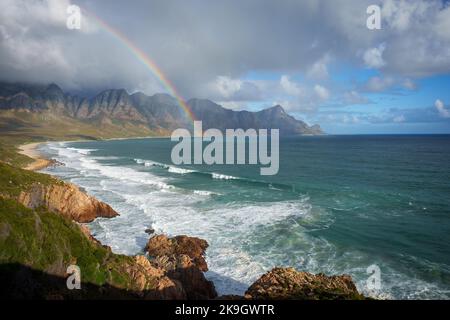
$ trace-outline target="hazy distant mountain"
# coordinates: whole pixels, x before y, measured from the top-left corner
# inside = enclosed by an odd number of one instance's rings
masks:
[[[174,129],[180,127],[191,128],[192,122],[178,105],[175,98],[166,94],[156,94],[151,97],[139,92],[130,95],[123,89],[113,89],[104,91],[91,98],[86,98],[64,93],[57,85],[53,84],[46,86],[0,83],[0,132],[16,129],[37,134],[39,127],[48,131],[65,129],[75,135],[90,135],[96,137],[148,135],[152,134],[167,135]],[[278,105],[258,112],[240,111],[229,110],[209,100],[192,99],[187,102],[196,118],[203,121],[203,128],[233,129],[238,128],[246,129],[251,128],[279,128],[282,135],[323,134],[319,125],[309,126],[304,122],[296,119],[286,113],[282,107]]]
[[[202,120],[204,129],[211,128],[216,128],[222,130],[230,128],[240,128],[245,129],[252,128],[256,129],[265,128],[279,128],[281,135],[296,135],[315,134],[313,135],[324,134],[319,125],[308,126],[304,121],[298,120],[286,113],[284,109],[279,105],[256,112],[242,111],[235,111],[227,109],[209,100],[192,99],[187,102],[191,109],[198,119]]]

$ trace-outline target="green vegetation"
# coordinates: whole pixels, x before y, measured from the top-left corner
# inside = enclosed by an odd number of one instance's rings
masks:
[[[62,184],[65,183],[48,175],[22,169],[0,161],[0,280],[5,281],[26,275],[28,282],[38,285],[37,293],[31,288],[24,288],[33,292],[33,296],[42,297],[55,293],[70,298],[100,297],[105,293],[110,296],[130,298],[129,294],[142,289],[134,277],[140,270],[133,257],[115,254],[107,247],[103,246],[85,234],[78,224],[59,214],[49,211],[44,207],[33,209],[26,208],[16,200],[21,191],[26,190],[35,184]],[[65,278],[66,268],[72,264],[79,266],[81,271],[81,280],[86,289],[86,284],[91,288],[77,292],[70,292],[65,287]],[[158,280],[150,275],[145,275],[145,289],[151,290]],[[56,276],[60,283],[56,286],[51,278]],[[8,285],[17,286],[22,286],[14,280]],[[24,267],[31,271],[21,272]],[[109,288],[105,292],[98,288]]]
[[[43,208],[36,210],[29,209],[11,199],[0,199],[0,265],[21,265],[46,274],[54,274],[64,276],[67,266],[74,264],[80,267],[82,282],[101,286],[105,285],[123,289],[132,290],[136,289],[134,282],[127,270],[135,264],[133,257],[114,254],[109,249],[89,239],[81,230],[77,224],[62,216],[48,211]]]
[[[26,170],[4,163],[0,162],[0,196],[7,197],[7,198],[16,197],[21,193],[19,192],[29,189],[32,185],[37,183],[45,185],[56,184],[63,184],[63,182],[49,175],[39,173]]]
[[[33,161],[32,159],[26,156],[19,153],[17,147],[13,144],[6,142],[1,141],[1,137],[0,140],[0,162],[4,162],[10,164],[21,167],[25,166]]]
[[[66,140],[87,140],[149,136],[160,134],[159,132],[150,130],[146,125],[133,121],[113,121],[108,118],[103,118],[91,119],[82,121],[62,114],[54,114],[50,111],[36,112],[31,113],[21,110],[0,110],[0,140],[10,141],[14,144],[32,142]]]

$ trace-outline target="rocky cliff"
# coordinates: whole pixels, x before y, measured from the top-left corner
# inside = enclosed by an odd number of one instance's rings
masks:
[[[21,192],[17,200],[27,207],[32,209],[43,206],[50,211],[58,213],[74,221],[84,223],[91,222],[98,217],[110,218],[120,215],[108,205],[83,192],[75,185],[68,183],[62,183],[58,184],[45,185],[41,184],[34,184],[29,188]]]

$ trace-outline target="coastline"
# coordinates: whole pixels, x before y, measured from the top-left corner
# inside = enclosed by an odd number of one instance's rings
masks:
[[[36,143],[29,143],[18,146],[19,153],[28,157],[34,160],[34,161],[24,167],[23,169],[34,171],[37,171],[45,168],[55,163],[55,160],[49,159],[44,156],[37,150],[38,146],[46,142],[38,142]]]
[[[19,149],[18,153],[26,156],[34,160],[34,161],[23,167],[23,169],[33,171],[38,171],[43,169],[56,163],[56,160],[47,158],[46,156],[37,150],[40,145],[50,142],[57,142],[59,141],[44,141],[40,142],[27,143],[22,144],[17,147]],[[130,139],[141,139],[164,138],[171,138],[167,136],[138,136],[140,137],[106,138],[108,139],[90,140],[83,139],[75,140],[64,140],[59,142],[78,142],[101,141],[127,140]]]
[[[308,281],[310,277],[322,281],[328,286],[335,286],[343,290],[343,295],[348,299],[364,299],[364,296],[359,294],[355,285],[350,277],[345,275],[339,276],[324,276],[305,273],[300,273],[292,268],[276,268],[263,274],[258,276],[257,281],[238,295],[233,295],[234,299],[262,299],[272,297],[272,291],[265,291],[261,289],[269,286],[266,282],[270,282],[270,288],[272,288],[271,279],[276,278],[282,278],[284,282],[295,282],[299,277]],[[169,249],[168,253],[161,253],[157,250],[153,255],[156,257],[171,257],[176,263],[183,262],[181,271],[182,278],[173,277],[173,279],[179,281],[183,280],[183,290],[187,290],[187,296],[181,299],[194,299],[199,295],[204,299],[214,299],[219,294],[213,282],[213,279],[207,278],[203,273],[208,270],[205,261],[205,267],[197,267],[196,260],[192,258],[190,262],[181,261],[179,257],[173,258]],[[19,152],[35,160],[22,169],[37,171],[58,162],[53,159],[49,159],[50,155],[44,152],[39,150],[39,146],[53,141],[46,141],[42,142],[29,143],[18,146]],[[156,248],[161,240],[163,244],[168,243],[177,246],[177,239],[181,239],[183,246],[185,241],[191,242],[196,241],[206,244],[202,250],[202,257],[209,244],[203,239],[182,235],[169,238],[163,234],[151,235],[145,248],[152,248],[147,244],[151,242],[156,242]],[[276,298],[283,299],[304,299],[302,291],[287,291],[283,288],[286,294]],[[318,290],[316,298],[320,300],[323,289],[315,282],[307,285],[311,287],[311,290]],[[95,239],[91,234],[89,229],[83,229],[87,236],[96,244],[102,245],[100,241]],[[42,198],[47,199],[58,197],[58,192],[50,192]],[[73,207],[73,204],[67,204],[65,200],[61,202],[59,198],[56,202],[64,204],[60,208],[66,208]],[[172,270],[169,268],[162,269],[165,274],[171,274]],[[107,140],[117,140],[134,139],[136,138],[120,138]],[[127,258],[134,258],[134,255],[126,254]],[[195,275],[190,274],[191,270],[195,270]],[[78,218],[72,221],[80,222]],[[140,259],[143,261],[148,264],[147,260]],[[80,204],[80,199],[75,201]],[[71,195],[74,190],[70,190]],[[95,218],[102,217],[97,215]],[[165,297],[166,300],[171,297]]]

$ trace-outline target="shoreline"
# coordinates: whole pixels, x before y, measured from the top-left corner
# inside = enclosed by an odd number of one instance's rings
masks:
[[[18,146],[19,151],[17,152],[34,160],[23,168],[23,169],[32,171],[36,171],[41,170],[57,162],[53,159],[49,159],[44,156],[37,150],[38,146],[46,142],[36,142],[34,143],[29,143]]]
[[[171,138],[167,136],[141,136],[137,137],[109,138],[105,139],[91,140],[84,139],[74,140],[48,141],[28,143],[22,144],[16,147],[19,149],[18,153],[26,156],[34,160],[22,169],[33,171],[39,171],[58,162],[54,159],[50,159],[37,150],[40,145],[51,142],[80,142],[103,141],[125,140],[140,139],[165,138]]]
[[[45,152],[38,150],[41,145],[48,143],[53,143],[58,141],[44,141],[40,142],[28,143],[17,146],[19,150],[18,152],[35,160],[22,169],[36,171],[41,170],[49,166],[60,163],[54,159],[49,158],[51,154],[46,154]],[[270,274],[274,273],[277,277],[279,272],[283,276],[288,277],[289,281],[294,281],[289,277],[292,277],[293,272],[298,272],[293,269],[280,270],[275,268],[270,269]],[[259,282],[252,282],[252,285],[248,284],[245,292],[235,293],[234,295],[240,299],[246,299],[246,292],[251,289],[251,286],[256,286]],[[123,140],[144,139],[149,137],[141,137],[139,138],[118,138],[106,139],[109,140]],[[269,274],[269,270],[256,278],[263,284],[265,280],[262,277],[267,274]],[[217,280],[204,275],[206,283],[213,283]],[[91,141],[89,140],[73,140],[71,141],[59,141],[60,142]],[[125,255],[132,258],[135,254],[125,253]],[[220,291],[216,291],[216,294],[220,296]],[[88,235],[91,236],[89,229],[88,230]],[[155,235],[151,235],[149,241],[153,236]],[[103,139],[99,141],[107,141]],[[49,172],[44,174],[49,175]],[[99,216],[94,219],[97,220]],[[96,241],[101,244],[97,239]],[[164,236],[164,233],[160,234]],[[233,293],[229,294],[233,296]],[[58,177],[57,179],[62,179]],[[199,240],[206,241],[201,239]],[[119,253],[113,252],[117,254]]]

